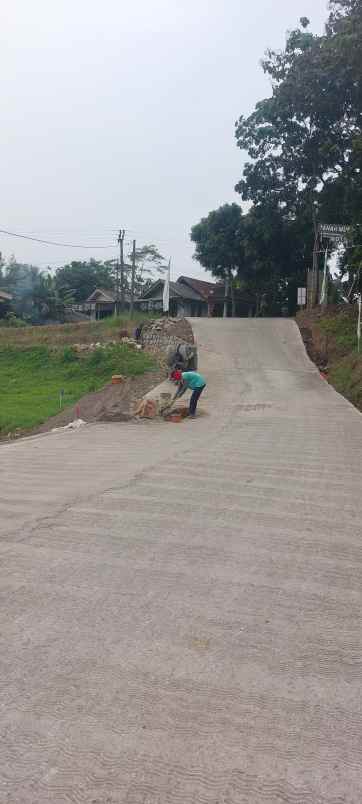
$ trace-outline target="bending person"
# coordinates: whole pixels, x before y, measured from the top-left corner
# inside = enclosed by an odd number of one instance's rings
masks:
[[[189,408],[189,415],[191,418],[195,418],[198,401],[202,392],[206,386],[206,382],[203,376],[197,372],[193,371],[181,372],[181,378],[178,389],[175,395],[174,399],[180,398],[188,389],[192,390]]]

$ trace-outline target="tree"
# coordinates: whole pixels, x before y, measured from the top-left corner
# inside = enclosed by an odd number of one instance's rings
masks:
[[[18,263],[13,255],[8,262],[2,265],[2,288],[10,293],[13,297],[12,306],[17,316],[31,321],[34,314],[34,308],[33,297],[34,289],[41,273],[39,268],[28,264]]]
[[[42,271],[36,266],[18,263],[13,256],[9,262],[1,264],[1,287],[13,296],[11,306],[16,316],[30,323],[40,323],[45,319],[64,320],[66,306],[73,302],[73,297],[68,288],[62,288],[58,286],[55,277],[48,272]],[[3,304],[0,312],[4,315],[5,308]]]
[[[40,321],[49,319],[58,321],[62,323],[65,321],[66,308],[74,302],[74,297],[71,291],[66,287],[61,287],[57,282],[55,277],[48,273],[42,272],[38,275],[37,281],[33,289],[33,304],[36,311],[37,320]]]
[[[136,269],[135,280],[135,295],[141,295],[145,292],[158,275],[162,275],[166,269],[166,264],[165,259],[154,244],[146,244],[136,249],[135,258]],[[128,259],[130,263],[132,262],[133,252],[128,253]],[[128,284],[129,286],[129,277],[127,277]]]
[[[259,102],[249,117],[240,117],[236,124],[237,145],[247,152],[251,160],[245,164],[242,177],[235,189],[240,192],[244,200],[251,201],[258,207],[278,207],[287,225],[289,220],[294,220],[298,228],[303,225],[305,241],[310,241],[310,230],[314,230],[314,240],[318,243],[318,221],[361,224],[362,182],[362,0],[332,0],[325,32],[322,36],[315,36],[308,31],[308,18],[302,18],[300,27],[289,34],[285,50],[280,52],[268,51],[263,63],[264,72],[272,79],[272,96]],[[314,249],[313,268],[318,271],[318,249]],[[306,268],[311,259],[311,248],[307,255]]]
[[[350,182],[360,174],[353,158],[356,137],[360,136],[361,116],[361,43],[357,44],[354,33],[353,42],[357,48],[359,59],[349,57],[353,24],[339,17],[337,23],[332,13],[326,34],[318,38],[305,30],[308,20],[302,19],[302,27],[290,33],[285,50],[281,52],[268,51],[263,64],[264,70],[272,79],[272,96],[258,103],[253,113],[247,118],[241,117],[236,125],[237,146],[247,151],[253,161],[245,165],[243,176],[236,188],[244,199],[260,203],[276,197],[282,206],[297,213],[301,206],[309,205],[310,210],[316,197],[323,193],[324,188],[342,177]],[[362,34],[360,14],[361,4],[359,3],[358,31]],[[360,89],[353,88],[356,81]]]
[[[311,249],[311,232],[308,231],[309,237],[305,238],[305,225],[303,220],[284,216],[277,203],[273,205],[261,204],[252,208],[244,219],[244,263],[242,275],[242,286],[254,296],[257,316],[261,311],[262,299],[268,314],[279,315],[282,307],[287,305],[290,313],[294,315],[297,305],[297,287],[305,284],[305,276],[307,259]]]
[[[115,291],[117,283],[117,260],[100,261],[93,259],[87,261],[74,261],[56,270],[56,286],[59,291],[70,293],[75,303],[83,303],[97,287]],[[165,270],[164,259],[154,244],[146,244],[136,250],[136,281],[135,285],[136,295],[143,291],[155,272],[160,273]],[[124,280],[125,290],[130,291],[131,285],[131,271],[132,251],[128,256],[128,264],[124,273]]]
[[[114,261],[101,262],[91,258],[89,261],[74,261],[57,270],[55,276],[56,289],[70,292],[73,298],[75,303],[81,303],[85,301],[98,286],[107,289],[113,289],[115,283],[114,274]]]
[[[241,271],[243,263],[242,214],[239,204],[226,204],[211,212],[191,229],[191,239],[196,245],[194,257],[205,269],[211,272],[213,276],[223,280],[225,288],[224,318],[227,314],[227,299],[230,288],[232,304],[232,315],[235,316],[235,280],[237,273]]]

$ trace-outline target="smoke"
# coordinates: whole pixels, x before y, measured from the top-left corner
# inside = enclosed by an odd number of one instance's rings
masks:
[[[31,315],[34,309],[34,296],[39,280],[41,273],[38,267],[28,264],[18,263],[13,259],[3,267],[1,284],[3,289],[8,291],[13,297],[12,306],[15,311],[18,315]]]

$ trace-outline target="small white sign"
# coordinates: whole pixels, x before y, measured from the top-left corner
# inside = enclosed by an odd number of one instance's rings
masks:
[[[298,288],[298,305],[301,306],[305,306],[306,304],[306,288],[304,287],[300,288]]]
[[[324,224],[320,223],[319,226],[319,231],[322,238],[328,239],[332,241],[341,241],[345,240],[350,230],[350,227],[346,225],[332,224]]]

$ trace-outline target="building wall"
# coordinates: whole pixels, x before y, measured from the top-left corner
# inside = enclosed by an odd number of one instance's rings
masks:
[[[194,317],[207,316],[207,303],[188,300],[171,298],[169,313],[171,317]],[[163,303],[162,299],[147,299],[137,305],[138,309],[142,312],[147,312],[159,314],[163,312]]]

